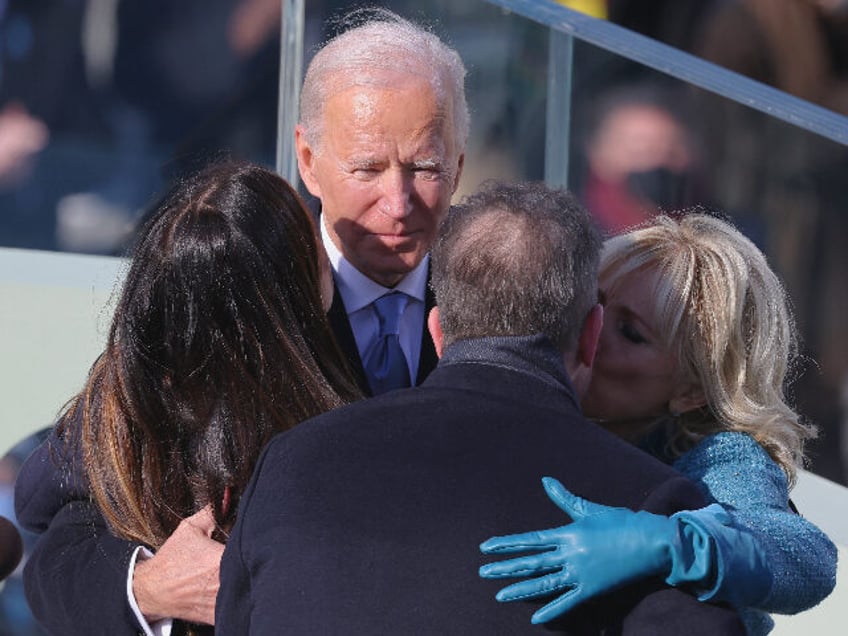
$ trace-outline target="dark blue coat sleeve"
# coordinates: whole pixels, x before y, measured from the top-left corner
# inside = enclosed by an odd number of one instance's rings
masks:
[[[136,545],[111,535],[99,510],[90,497],[74,452],[56,435],[52,434],[28,459],[22,467],[16,483],[16,516],[23,527],[40,534],[24,569],[24,582],[26,597],[35,618],[50,634],[137,634],[141,629],[128,602],[126,590],[129,561]]]

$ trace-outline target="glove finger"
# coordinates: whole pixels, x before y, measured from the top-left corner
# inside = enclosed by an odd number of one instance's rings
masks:
[[[479,575],[483,578],[500,578],[524,576],[533,576],[562,568],[562,561],[553,551],[538,555],[531,555],[484,565],[479,570]]]
[[[483,554],[495,553],[507,553],[523,551],[549,549],[555,547],[558,543],[557,536],[557,529],[534,531],[510,535],[492,537],[478,546]]]
[[[520,600],[531,599],[556,593],[572,585],[568,579],[567,573],[563,572],[556,572],[539,578],[518,582],[501,589],[496,595],[496,599],[500,602],[506,602]]]
[[[558,481],[554,478],[548,477],[543,477],[542,482],[547,494],[551,501],[574,520],[589,516],[596,515],[611,509],[609,507],[601,504],[597,504],[573,494]]]
[[[532,624],[540,624],[548,622],[563,615],[581,603],[585,600],[582,595],[580,586],[575,586],[570,590],[563,594],[553,601],[547,604],[535,612],[531,618]]]

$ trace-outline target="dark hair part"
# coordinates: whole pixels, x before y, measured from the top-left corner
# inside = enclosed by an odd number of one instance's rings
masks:
[[[440,319],[446,346],[457,340],[490,336],[547,335],[561,351],[567,351],[575,345],[587,314],[597,301],[597,275],[601,240],[588,213],[572,194],[563,189],[552,189],[539,182],[509,184],[492,180],[448,213],[432,253],[432,282],[440,312]]]
[[[319,246],[312,221],[294,190],[277,174],[255,165],[230,162],[214,165],[176,185],[144,226],[119,300],[104,353],[95,364],[86,385],[70,407],[71,415],[81,419],[81,448],[93,496],[116,534],[158,548],[184,518],[211,503],[219,526],[225,529],[233,523],[240,493],[244,491],[260,451],[272,435],[358,396],[325,318],[319,291]],[[222,502],[227,488],[231,499],[225,510]]]

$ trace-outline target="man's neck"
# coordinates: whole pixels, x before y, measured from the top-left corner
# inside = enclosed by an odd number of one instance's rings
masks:
[[[338,290],[349,313],[357,310],[385,293],[390,289],[400,291],[424,303],[425,298],[429,265],[429,256],[425,256],[421,263],[404,276],[391,287],[381,284],[354,266],[341,252],[332,240],[322,220],[321,225],[321,237],[329,258]]]
[[[563,355],[546,336],[539,335],[531,336],[496,336],[466,339],[453,342],[445,348],[439,364],[444,365],[471,363],[491,364],[515,370],[535,377],[554,387],[566,390],[577,403],[577,399],[564,364]]]

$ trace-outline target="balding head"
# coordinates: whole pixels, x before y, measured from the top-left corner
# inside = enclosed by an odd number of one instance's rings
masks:
[[[601,241],[588,213],[568,191],[547,188],[543,183],[511,184],[492,182],[451,210],[443,224],[433,252],[433,285],[436,294],[445,346],[456,340],[493,336],[547,335],[563,352],[574,347],[588,313],[597,301],[597,270]]]

